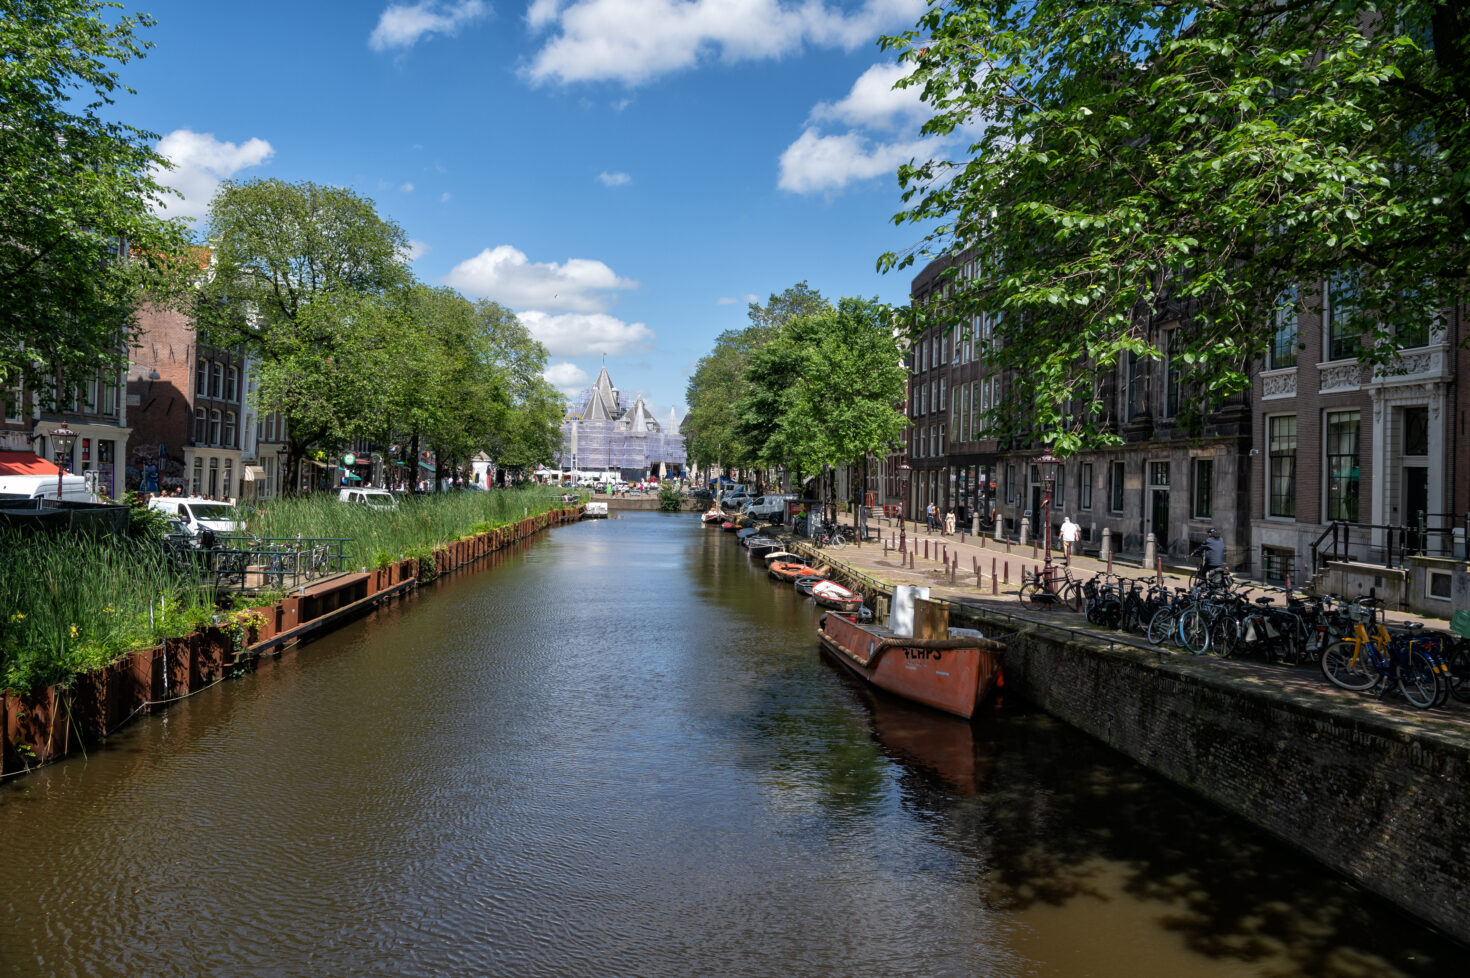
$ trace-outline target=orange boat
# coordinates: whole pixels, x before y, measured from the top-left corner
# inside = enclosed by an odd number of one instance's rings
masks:
[[[822,647],[839,662],[872,685],[905,698],[968,719],[991,690],[999,674],[1003,644],[990,639],[967,637],[924,639],[898,636],[883,626],[859,624],[837,614],[823,614],[817,625]]]
[[[827,571],[825,566],[821,569],[813,568],[800,562],[778,561],[769,563],[769,575],[776,579],[788,582],[794,582],[799,576],[821,576]]]

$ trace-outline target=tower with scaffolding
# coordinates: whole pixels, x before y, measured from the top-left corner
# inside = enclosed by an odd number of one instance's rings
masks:
[[[671,411],[667,427],[652,416],[640,393],[630,407],[623,408],[620,391],[614,386],[604,364],[592,387],[581,395],[562,423],[562,449],[557,458],[563,478],[581,479],[592,478],[606,480],[616,478],[631,481],[683,474],[686,458],[683,435],[678,431],[675,414]]]

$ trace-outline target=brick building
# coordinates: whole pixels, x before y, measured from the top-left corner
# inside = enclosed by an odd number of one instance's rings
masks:
[[[248,366],[245,356],[207,343],[187,314],[149,306],[139,314],[142,331],[127,383],[128,399],[136,402],[133,445],[128,458],[129,486],[140,485],[146,465],[156,465],[162,490],[181,489],[185,494],[227,499],[239,497],[246,457],[242,446],[256,433],[247,396]]]
[[[1456,446],[1466,407],[1464,385],[1456,385],[1458,369],[1470,369],[1465,350],[1460,350],[1463,309],[1404,335],[1397,364],[1386,368],[1364,367],[1358,361],[1360,338],[1340,328],[1344,310],[1335,308],[1332,286],[1317,285],[1302,301],[1291,301],[1276,312],[1276,339],[1252,387],[1253,439],[1257,452],[1251,487],[1252,538],[1265,577],[1304,580],[1313,569],[1313,548],[1338,522],[1343,555],[1371,563],[1387,559],[1390,548],[1406,545],[1442,553],[1453,544],[1449,530],[1467,509],[1467,467]]]
[[[1051,510],[1053,537],[1066,514],[1079,523],[1090,546],[1098,546],[1104,529],[1110,530],[1115,552],[1142,554],[1152,533],[1159,554],[1183,559],[1214,527],[1225,537],[1230,562],[1245,568],[1250,561],[1249,511],[1250,394],[1235,395],[1207,419],[1198,432],[1185,431],[1179,420],[1182,399],[1188,396],[1167,354],[1170,335],[1188,324],[1187,310],[1168,305],[1144,324],[1165,355],[1161,361],[1128,357],[1105,382],[1103,426],[1123,439],[1117,448],[1079,453],[1059,465]],[[932,500],[943,512],[953,505],[962,522],[975,515],[983,527],[992,516],[1000,531],[1016,537],[1025,519],[1034,532],[1042,532],[1043,472],[1035,460],[1046,452],[1041,443],[1018,445],[1000,441],[985,428],[984,413],[1005,400],[1020,381],[991,366],[984,355],[999,321],[995,312],[964,322],[937,324],[916,340],[912,365],[911,436],[913,478],[908,497],[917,514]],[[911,299],[924,306],[940,299],[941,275],[956,259],[931,262],[912,282]],[[960,277],[975,275],[973,266],[961,258]]]
[[[122,395],[123,367],[106,368],[67,390],[53,389],[45,402],[18,384],[0,393],[0,450],[32,451],[51,462],[60,461],[49,433],[64,424],[78,434],[65,465],[70,472],[84,476],[94,491],[113,498],[123,493],[122,460],[126,457],[130,436],[127,406]]]

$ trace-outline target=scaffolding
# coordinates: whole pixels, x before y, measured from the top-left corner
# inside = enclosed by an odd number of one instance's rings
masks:
[[[563,471],[613,471],[625,474],[666,472],[672,468],[683,469],[686,457],[683,435],[678,432],[672,414],[668,431],[651,415],[641,394],[630,408],[623,409],[618,389],[613,386],[604,365],[592,388],[584,391],[562,423],[562,447],[556,460]]]

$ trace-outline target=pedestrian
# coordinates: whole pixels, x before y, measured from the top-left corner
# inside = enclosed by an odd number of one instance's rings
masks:
[[[1061,525],[1059,534],[1063,547],[1065,562],[1069,565],[1072,554],[1073,546],[1080,538],[1080,526],[1071,520],[1068,514]]]
[[[944,526],[943,535],[948,536],[954,535],[956,531],[956,515],[952,506],[947,512],[944,519]]]
[[[933,532],[936,526],[937,518],[937,506],[931,501],[926,508],[926,514],[927,528],[929,532]]]

